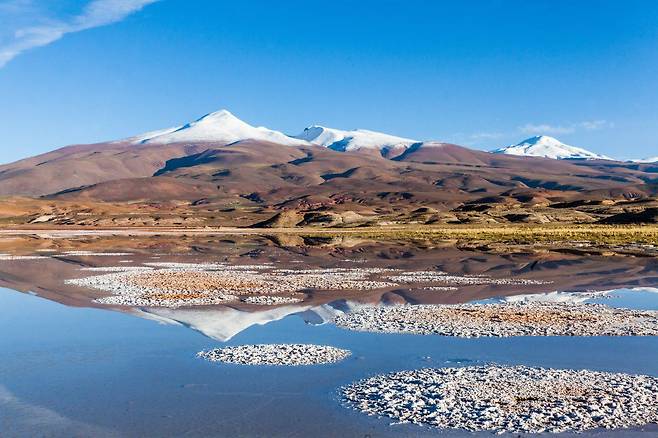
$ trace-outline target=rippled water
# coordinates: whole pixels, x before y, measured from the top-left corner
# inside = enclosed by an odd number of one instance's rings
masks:
[[[355,380],[385,372],[419,368],[492,363],[595,370],[658,375],[658,337],[546,337],[489,338],[469,339],[410,335],[351,332],[324,322],[332,312],[348,309],[352,302],[344,297],[298,305],[244,309],[222,306],[198,309],[127,309],[91,308],[91,301],[68,291],[56,289],[57,272],[44,274],[35,261],[21,270],[43,279],[29,283],[17,273],[17,268],[0,267],[4,284],[15,282],[14,289],[34,291],[51,299],[0,287],[0,436],[345,436],[464,436],[462,431],[439,431],[412,425],[389,425],[389,420],[370,417],[343,407],[338,396],[338,388]],[[330,345],[351,350],[353,356],[340,363],[307,367],[257,367],[211,363],[195,358],[197,351],[224,345],[239,345],[254,343],[313,343]],[[636,290],[620,288],[588,300],[606,305],[658,310],[658,292],[652,289]],[[658,428],[650,426],[641,431],[615,431],[614,436],[656,436]],[[588,290],[598,282],[605,291],[610,280],[604,276],[587,282]],[[610,431],[594,432],[585,435],[610,436]],[[93,259],[94,265],[117,262]],[[491,300],[497,291],[490,290]]]

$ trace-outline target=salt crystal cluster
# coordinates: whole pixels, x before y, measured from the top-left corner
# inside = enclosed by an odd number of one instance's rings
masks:
[[[47,259],[50,258],[46,256],[24,255],[18,255],[0,254],[0,261],[15,261],[36,260],[40,260]]]
[[[199,352],[196,356],[215,362],[220,362],[249,365],[278,365],[293,366],[322,364],[338,362],[350,356],[350,351],[329,346],[306,344],[257,344],[220,348]]]
[[[410,370],[372,377],[342,388],[342,395],[349,406],[370,415],[388,417],[400,423],[415,423],[441,428],[454,428],[472,431],[488,431],[500,433],[531,433],[577,431],[600,428],[630,428],[658,422],[658,378],[648,376],[598,372],[586,370],[560,370],[519,366],[510,367],[494,366],[477,366],[471,367]]]
[[[303,299],[298,297],[290,296],[250,296],[244,297],[241,300],[246,303],[258,305],[267,305],[265,306],[288,304],[293,304],[298,303],[303,301]]]
[[[389,280],[398,283],[442,283],[454,285],[541,285],[553,283],[548,281],[513,278],[493,278],[485,276],[473,275],[456,275],[450,274],[440,271],[408,271],[387,277]]]
[[[658,336],[658,311],[644,311],[613,308],[597,304],[586,304],[539,302],[515,302],[513,303],[441,305],[364,306],[337,316],[334,323],[340,327],[358,331],[396,333],[433,334],[448,336],[467,337],[551,336]]]
[[[107,292],[112,295],[96,299],[100,303],[114,305],[156,307],[156,306],[173,307],[220,304],[239,300],[244,296],[254,296],[244,301],[256,304],[286,304],[302,301],[292,297],[294,293],[308,289],[325,290],[367,290],[395,286],[394,283],[371,279],[372,275],[380,273],[380,269],[357,268],[353,269],[343,268],[315,269],[307,270],[274,269],[269,265],[233,265],[217,263],[167,263],[153,262],[141,267],[112,267],[86,268],[91,271],[108,272],[107,274],[69,280],[65,283]]]

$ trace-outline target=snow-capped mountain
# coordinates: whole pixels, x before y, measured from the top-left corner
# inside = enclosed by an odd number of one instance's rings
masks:
[[[295,138],[338,151],[355,151],[363,149],[373,149],[378,150],[400,148],[406,148],[419,141],[378,132],[361,129],[348,131],[314,125],[304,129],[302,133],[294,137]]]
[[[243,140],[257,140],[292,146],[297,146],[313,144],[337,151],[355,151],[368,150],[379,151],[385,157],[397,156],[401,153],[424,146],[433,146],[441,143],[422,143],[416,140],[363,129],[343,130],[316,125],[305,128],[303,132],[295,136],[290,136],[278,131],[263,127],[255,127],[241,120],[225,109],[205,115],[197,120],[184,125],[145,133],[119,141],[114,143],[129,143],[137,145],[148,144],[168,144],[194,142],[198,143],[209,142],[227,144]],[[495,153],[521,156],[544,157],[558,159],[612,159],[606,156],[565,144],[552,137],[546,136],[535,136],[518,144],[491,151]],[[635,162],[649,162],[658,161],[657,157]]]
[[[657,163],[658,161],[658,156],[654,157],[652,157],[641,159],[631,160],[631,162],[638,163]]]
[[[589,151],[585,149],[565,144],[552,137],[543,135],[533,137],[525,140],[518,144],[505,147],[492,151],[492,153],[505,154],[520,156],[524,156],[543,157],[555,159],[595,159],[612,160],[612,158]]]
[[[300,145],[307,144],[306,141],[294,138],[277,131],[262,127],[254,127],[236,117],[227,110],[221,110],[206,115],[195,121],[181,126],[145,133],[122,141],[137,144],[167,144],[183,142],[216,142],[229,143],[249,139],[265,141],[287,145]]]
[[[316,325],[323,324],[334,319],[339,314],[350,307],[348,302],[342,310],[331,304],[325,304],[313,307],[309,305],[290,305],[251,311],[240,310],[230,307],[224,307],[188,309],[153,308],[131,309],[130,313],[139,317],[156,321],[163,324],[180,325],[190,328],[203,334],[208,337],[219,341],[226,342],[246,329],[255,325],[264,325],[277,321],[294,314],[298,314],[308,323]]]
[[[264,325],[284,318],[292,314],[308,310],[312,306],[304,306],[295,305],[291,306],[284,306],[252,312],[243,311],[229,307],[186,309],[152,308],[136,310],[132,314],[167,324],[178,324],[188,327],[201,333],[210,338],[224,342],[229,340],[239,333],[254,325]]]

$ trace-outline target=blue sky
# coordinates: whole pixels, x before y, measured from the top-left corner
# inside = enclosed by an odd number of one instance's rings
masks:
[[[247,122],[294,134],[313,123],[344,129],[366,128],[418,139],[439,139],[488,150],[539,134],[553,135],[564,142],[623,159],[658,155],[658,4],[652,0],[513,1],[327,0],[233,0],[0,0],[0,117],[3,134],[0,143],[0,162],[7,162],[69,144],[109,140],[182,123],[223,107]]]

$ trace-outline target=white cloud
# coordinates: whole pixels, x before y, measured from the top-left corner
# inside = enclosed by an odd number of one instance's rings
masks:
[[[507,136],[507,134],[501,132],[483,131],[484,132],[464,133],[455,133],[447,137],[444,141],[451,142],[457,144],[461,144],[475,146],[481,146],[486,144],[491,141],[498,140]]]
[[[529,123],[518,128],[524,134],[536,135],[543,134],[566,134],[573,133],[576,129],[572,126],[564,126],[544,124],[533,124]]]
[[[585,130],[589,131],[615,127],[614,124],[605,120],[593,120],[589,121],[585,121],[574,123],[567,125],[535,124],[529,123],[519,127],[518,130],[523,133],[531,135],[552,134],[556,135],[563,134],[570,134],[580,130]]]
[[[47,408],[29,403],[18,398],[7,388],[0,384],[0,410],[4,415],[0,418],[7,419],[7,424],[3,424],[7,432],[17,434],[14,436],[24,436],[35,435],[37,431],[58,436],[82,436],[105,437],[115,437],[119,435],[114,432],[94,425],[73,420]]]
[[[473,141],[487,140],[498,139],[504,136],[504,134],[499,132],[480,132],[476,133],[470,134],[470,139],[475,140]]]
[[[614,124],[605,120],[594,120],[590,121],[579,122],[578,126],[586,130],[597,130],[606,128],[610,128],[614,127]]]
[[[542,135],[562,135],[571,134],[580,131],[591,131],[610,128],[614,128],[614,123],[604,120],[588,120],[574,123],[558,125],[554,125],[546,123],[528,123],[513,130],[507,131],[486,131],[467,133],[461,132],[452,134],[445,139],[447,141],[459,144],[474,146],[490,146],[491,143],[506,139],[512,140],[517,139],[519,132],[529,136]]]
[[[33,25],[28,24],[13,31],[6,42],[0,43],[0,69],[11,60],[25,51],[37,47],[44,46],[58,40],[67,34],[114,23],[122,20],[129,15],[158,0],[91,0],[79,14],[65,19],[58,19],[46,18],[39,15],[33,2],[28,0],[16,0],[5,3],[0,10],[0,18],[5,18],[18,14],[35,14],[32,18]],[[8,18],[5,22],[11,22]]]

